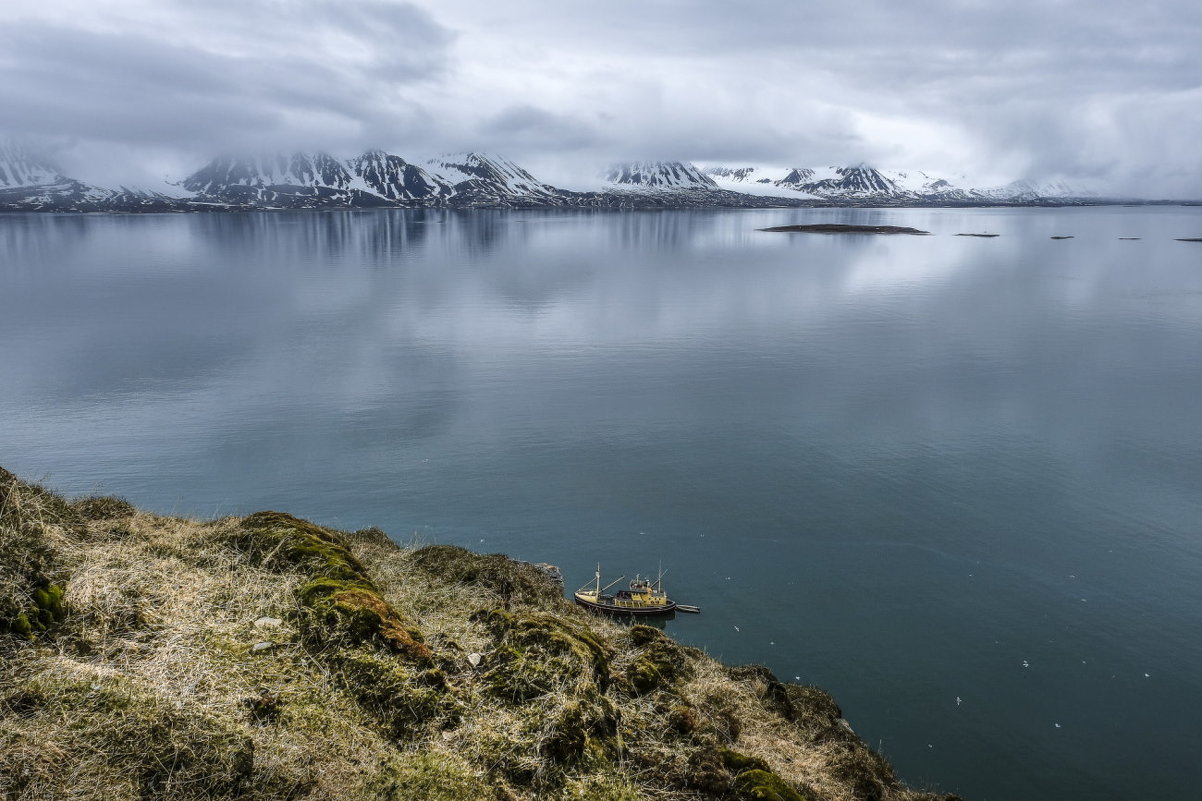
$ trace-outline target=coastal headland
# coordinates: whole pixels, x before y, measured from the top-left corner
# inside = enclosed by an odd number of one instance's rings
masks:
[[[67,499],[0,469],[0,796],[13,799],[499,799],[761,799],[827,801],[951,801],[952,797],[905,788],[885,760],[855,735],[833,698],[817,687],[785,683],[761,666],[727,667],[698,650],[679,645],[655,628],[597,618],[567,602],[559,586],[533,565],[444,545],[400,547],[379,528],[344,533],[276,511],[205,521],[154,515],[117,498]]]

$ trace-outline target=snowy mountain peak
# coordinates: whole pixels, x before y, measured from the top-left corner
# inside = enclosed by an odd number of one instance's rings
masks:
[[[427,166],[432,172],[453,183],[481,181],[517,189],[543,188],[542,184],[527,171],[509,159],[497,155],[469,152],[457,154],[446,154],[427,160]]]
[[[12,188],[50,185],[63,183],[67,181],[49,162],[37,156],[24,146],[14,141],[0,140],[0,188]]]
[[[215,159],[185,179],[181,184],[185,189],[202,194],[214,194],[233,186],[254,187],[289,186],[309,187],[324,186],[345,189],[351,184],[352,176],[341,162],[328,154],[299,152],[291,154],[278,154],[254,156],[222,156]]]
[[[877,170],[864,164],[847,167],[832,167],[822,170],[803,168],[794,168],[785,178],[780,181],[780,185],[794,185],[798,190],[824,196],[855,196],[876,195],[895,196],[904,192],[894,182]]]
[[[751,180],[756,171],[756,167],[741,167],[735,168],[720,166],[710,166],[701,171],[708,176],[725,179],[734,182],[743,182]]]
[[[716,182],[692,164],[676,161],[640,161],[615,164],[608,168],[604,175],[606,181],[613,184],[642,188],[705,189],[718,189]]]
[[[353,178],[351,187],[394,201],[436,201],[450,196],[453,192],[451,184],[446,180],[433,175],[424,169],[401,158],[378,150],[373,150],[347,161],[346,165]]]
[[[446,154],[427,160],[426,167],[431,174],[451,185],[458,201],[470,204],[535,205],[555,200],[560,190],[541,182],[523,168],[507,158],[493,154],[469,152],[458,154]]]
[[[808,168],[792,168],[785,177],[775,182],[778,185],[791,185],[800,186],[812,180],[815,175],[815,170]]]

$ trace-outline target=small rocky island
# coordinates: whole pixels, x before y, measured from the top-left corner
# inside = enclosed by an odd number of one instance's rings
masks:
[[[909,789],[899,782],[887,762],[854,734],[834,700],[817,687],[783,683],[763,666],[728,667],[646,625],[618,625],[569,604],[554,580],[536,566],[449,546],[401,547],[378,528],[343,533],[274,510],[204,522],[143,512],[117,498],[66,499],[0,469],[0,796],[13,799],[314,799],[408,801],[633,800],[933,801],[953,798]]]
[[[808,233],[831,234],[892,234],[929,235],[929,232],[909,227],[881,225],[877,226],[869,225],[835,224],[809,224],[807,225],[791,225],[763,228],[758,230],[768,232]]]

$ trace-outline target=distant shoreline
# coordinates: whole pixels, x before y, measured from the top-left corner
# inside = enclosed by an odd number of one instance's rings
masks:
[[[961,209],[1143,207],[1200,207],[1202,201],[1156,200],[1143,201],[1090,199],[1077,201],[1055,200],[1012,202],[894,202],[868,201],[860,202],[832,201],[744,196],[754,201],[778,201],[739,203],[706,202],[703,196],[691,198],[692,202],[672,203],[670,198],[649,196],[633,198],[628,196],[600,198],[593,202],[537,203],[469,203],[450,205],[382,205],[308,204],[300,202],[294,205],[257,205],[192,201],[183,199],[132,204],[107,204],[27,205],[0,202],[0,215],[31,214],[93,214],[100,215],[257,213],[262,212],[411,211],[656,211],[766,209],[837,209],[860,210],[909,209]]]

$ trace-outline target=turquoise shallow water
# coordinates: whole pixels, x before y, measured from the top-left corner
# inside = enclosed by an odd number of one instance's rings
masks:
[[[668,568],[668,590],[705,611],[667,623],[670,633],[732,662],[757,662],[832,690],[859,734],[888,754],[905,780],[984,799],[1192,798],[1200,781],[1202,622],[1202,245],[1172,240],[1202,234],[1202,208],[1152,208],[581,213],[400,211],[158,216],[0,216],[0,465],[69,493],[116,493],[157,511],[209,517],[277,507],[345,528],[379,525],[400,538],[455,543],[561,565],[570,585],[584,584],[598,561],[615,574]],[[771,235],[755,228],[797,222],[915,225],[935,237]],[[989,240],[954,233],[999,232]]]

